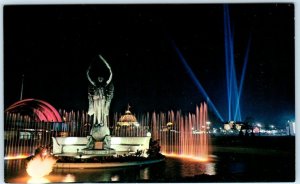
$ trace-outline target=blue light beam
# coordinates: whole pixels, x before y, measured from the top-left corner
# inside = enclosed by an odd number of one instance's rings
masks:
[[[210,99],[208,95],[202,86],[192,70],[188,64],[180,51],[177,47],[174,41],[172,39],[172,45],[175,50],[177,53],[180,59],[180,60],[184,66],[184,67],[194,83],[200,92],[205,97],[206,97],[208,105],[212,108],[215,113],[222,122],[224,121],[222,117],[213,103]]]
[[[227,91],[228,113],[228,120],[239,121],[241,121],[241,115],[239,99],[240,93],[241,92],[240,87],[238,87],[237,77],[236,72],[235,66],[234,51],[234,38],[233,29],[230,22],[230,18],[228,5],[224,5],[224,40],[225,52],[226,74]]]
[[[241,77],[239,88],[238,99],[237,104],[238,102],[237,107],[240,106],[240,100],[243,88],[243,86],[246,70],[248,62],[249,49],[251,44],[251,37],[250,35],[248,42],[247,49],[245,54],[243,67]],[[238,110],[236,107],[235,116],[237,116]],[[240,114],[240,119],[242,119],[241,115]]]
[[[231,88],[230,77],[231,79],[230,72],[230,67],[229,63],[230,57],[230,52],[228,47],[229,43],[228,26],[228,19],[227,14],[228,16],[227,9],[229,8],[224,5],[224,38],[225,54],[226,72],[226,78],[227,88],[227,92],[228,114],[228,118],[230,121],[231,117]]]

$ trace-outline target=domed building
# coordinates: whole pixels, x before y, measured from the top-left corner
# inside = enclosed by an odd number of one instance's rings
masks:
[[[143,126],[140,126],[139,122],[138,122],[136,117],[132,114],[130,110],[129,111],[130,106],[128,104],[128,107],[124,115],[122,115],[116,123],[115,130],[115,136],[128,137],[141,136],[145,135],[144,134]]]
[[[137,126],[140,124],[137,121],[136,117],[130,112],[129,107],[128,108],[125,112],[125,115],[123,115],[120,117],[118,123],[117,121],[117,125],[122,126],[130,126],[134,125]]]
[[[31,98],[29,99],[25,99],[18,101],[11,105],[5,110],[4,133],[4,139],[6,147],[4,154],[5,154],[5,157],[16,157],[16,155],[23,156],[27,156],[32,154],[38,145],[48,146],[52,143],[50,137],[57,136],[66,128],[66,124],[62,120],[61,116],[57,110],[49,103],[45,101]]]
[[[34,99],[25,99],[17,102],[8,107],[5,111],[6,114],[18,114],[21,116],[29,118],[33,121],[38,122],[62,122],[62,119],[60,115],[56,109],[50,104],[49,103],[42,100]]]
[[[45,101],[36,99],[25,99],[16,102],[8,107],[5,111],[5,120],[4,125],[5,135],[5,139],[9,139],[12,137],[17,137],[20,139],[31,139],[41,134],[41,132],[50,131],[56,131],[61,130],[64,124],[61,117],[59,113],[52,105]]]

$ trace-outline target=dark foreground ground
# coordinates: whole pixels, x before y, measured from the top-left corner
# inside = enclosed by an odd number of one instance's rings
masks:
[[[295,137],[282,136],[278,137],[264,137],[260,136],[254,137],[231,137],[227,136],[225,137],[212,137],[211,140],[212,147],[211,148],[212,155],[217,156],[214,158],[215,168],[215,175],[201,174],[190,176],[177,176],[167,179],[162,177],[158,178],[154,178],[143,182],[295,182]],[[176,162],[174,159],[170,162]],[[167,162],[171,160],[166,160]]]
[[[247,137],[229,136],[215,136],[211,137],[211,143],[213,146],[232,147],[239,147],[254,148],[269,149],[278,150],[282,150],[295,153],[295,137],[293,136],[251,136]]]
[[[197,176],[179,179],[178,181],[193,182],[201,181],[206,182],[280,182],[295,182],[295,137],[291,136],[265,137],[261,136],[257,136],[255,137],[212,137],[211,142],[213,146],[212,149],[213,154],[218,155],[217,168],[217,175],[212,176],[204,175],[197,175]]]

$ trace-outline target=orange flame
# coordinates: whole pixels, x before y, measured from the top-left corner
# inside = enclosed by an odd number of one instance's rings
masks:
[[[39,156],[35,156],[32,160],[28,162],[26,172],[27,170],[28,175],[29,175],[34,178],[42,178],[42,177],[47,175],[51,172],[52,172],[53,165],[56,163],[56,159],[55,159],[52,157],[46,157],[45,159],[41,159],[43,158]]]

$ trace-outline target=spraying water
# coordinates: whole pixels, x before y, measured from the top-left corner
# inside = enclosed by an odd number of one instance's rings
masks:
[[[137,117],[139,124],[137,125],[120,127],[116,125],[119,115],[115,113],[114,120],[112,135],[119,137],[140,137],[147,136],[151,131],[151,135],[154,140],[159,140],[161,147],[161,152],[166,155],[170,155],[174,156],[178,155],[182,157],[185,156],[204,161],[208,159],[209,151],[209,129],[207,111],[207,105],[204,103],[197,107],[196,108],[196,113],[182,114],[180,110],[176,111],[169,111],[166,113],[161,112],[159,113],[153,112],[152,114],[148,112],[143,114],[138,114]],[[16,114],[6,114],[6,121],[5,125],[6,131],[13,133],[6,139],[5,154],[5,158],[15,158],[18,156],[23,155],[26,157],[34,153],[35,148],[41,145],[51,145],[51,137],[66,136],[84,137],[88,135],[93,119],[89,118],[86,112],[73,111],[67,112],[61,109],[60,113],[64,119],[64,123],[49,123],[35,122],[29,118],[23,117]],[[50,166],[53,160],[42,160],[38,157],[29,163],[28,173],[31,175],[45,175],[32,172],[32,168],[46,164]],[[27,134],[20,137],[16,136],[19,131],[31,130],[35,131],[30,134]],[[19,123],[21,123],[23,127],[19,129]]]
[[[157,114],[154,112],[152,116],[152,131],[153,139],[159,139],[161,147],[161,151],[164,155],[171,156],[175,156],[191,158],[196,159],[200,161],[207,161],[209,156],[209,126],[207,112],[207,105],[204,103],[196,107],[196,113],[194,114],[182,115],[180,111],[174,112],[170,110],[167,114],[161,113]]]

